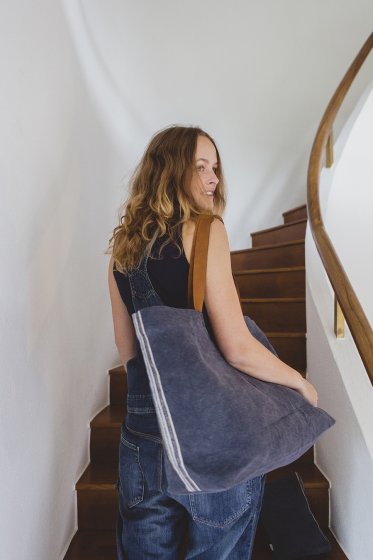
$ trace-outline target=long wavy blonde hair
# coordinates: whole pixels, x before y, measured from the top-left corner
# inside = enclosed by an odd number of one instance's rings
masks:
[[[205,136],[213,143],[216,150],[218,167],[216,173],[219,180],[214,197],[214,210],[210,212],[221,215],[225,208],[226,203],[223,171],[219,153],[215,141],[199,127],[173,125],[160,131],[153,136],[129,182],[129,195],[118,211],[119,225],[115,227],[106,252],[113,255],[116,267],[121,273],[136,267],[145,253],[149,255],[156,237],[167,234],[165,242],[160,249],[159,253],[168,242],[174,242],[181,252],[180,239],[176,234],[180,225],[189,220],[195,220],[199,213],[211,213],[197,206],[190,193],[190,185],[195,164],[194,160],[198,136]]]

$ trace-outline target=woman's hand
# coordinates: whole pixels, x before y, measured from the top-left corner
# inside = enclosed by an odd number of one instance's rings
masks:
[[[313,406],[317,406],[318,399],[318,395],[315,388],[314,387],[310,382],[303,378],[296,390]]]

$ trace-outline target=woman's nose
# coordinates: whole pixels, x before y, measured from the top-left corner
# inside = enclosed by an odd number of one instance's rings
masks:
[[[212,183],[216,185],[219,183],[219,179],[213,169],[212,172],[208,180],[209,185],[211,183]]]

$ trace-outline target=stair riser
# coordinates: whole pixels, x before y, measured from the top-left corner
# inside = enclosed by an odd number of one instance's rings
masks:
[[[302,464],[300,465],[313,464],[314,462],[314,447],[311,447],[308,451],[301,456],[297,461],[293,463],[294,467],[294,470],[297,470],[297,465]]]
[[[302,208],[295,209],[291,211],[284,213],[283,216],[284,223],[288,223],[299,220],[306,219],[307,219],[307,208],[305,207],[300,207]]]
[[[279,358],[292,367],[300,371],[306,371],[306,337],[299,338],[287,337],[269,337],[269,339],[279,356]]]
[[[118,506],[117,490],[103,490],[99,491],[91,490],[82,490],[78,492],[78,524],[80,530],[111,530],[116,524]],[[306,488],[305,492],[310,504],[311,509],[321,527],[325,529],[328,525],[328,519],[329,515],[328,510],[328,488]]]
[[[117,491],[115,488],[112,490],[77,490],[78,512],[78,522],[79,530],[85,530],[89,529],[100,530],[109,530],[116,526],[118,507],[118,498]]]
[[[305,271],[304,270],[296,270],[272,272],[264,272],[253,274],[238,273],[234,275],[237,282],[241,298],[301,297],[305,297]]]
[[[125,405],[125,396],[127,392],[127,378],[126,374],[120,373],[115,373],[113,371],[110,375],[110,404],[115,404]]]
[[[110,531],[84,531],[79,530],[75,535],[63,560],[117,560],[116,539],[115,525]]]
[[[329,489],[325,488],[321,489],[318,488],[310,489],[305,488],[305,493],[310,505],[310,508],[317,521],[322,529],[327,529],[329,525]]]
[[[306,332],[305,301],[300,302],[270,302],[266,303],[262,302],[241,302],[243,313],[253,319],[262,330],[270,332]]]
[[[293,245],[276,247],[276,246],[267,249],[257,250],[248,249],[245,251],[231,254],[232,271],[234,271],[249,269],[257,269],[283,267],[300,266],[304,266],[305,264],[304,243]]]
[[[306,226],[307,222],[306,221],[299,223],[295,223],[291,225],[281,226],[273,230],[258,232],[251,234],[253,247],[259,247],[259,246],[285,242],[297,240],[306,238],[305,237]]]
[[[90,453],[91,463],[93,464],[118,465],[118,454],[120,438],[120,427],[113,427],[101,428],[93,427],[91,428],[90,445]]]

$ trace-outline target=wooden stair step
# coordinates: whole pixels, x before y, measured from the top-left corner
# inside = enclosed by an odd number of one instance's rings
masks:
[[[63,560],[117,560],[115,536],[115,531],[104,531],[100,530],[96,531],[86,531],[78,530],[74,536],[66,554]],[[256,535],[252,558],[252,560],[273,560],[273,555],[266,541],[262,527],[259,525]],[[324,529],[325,534],[331,543],[332,549],[329,554],[316,556],[318,560],[347,560],[347,558],[338,544],[330,529]]]
[[[308,216],[307,211],[307,206],[308,205],[304,204],[289,210],[283,213],[282,214],[284,223],[288,223],[304,219],[307,219]]]
[[[305,298],[240,298],[243,314],[247,315],[253,319],[263,331],[270,330],[274,332],[284,332],[295,331],[306,332]]]
[[[112,404],[106,407],[91,421],[90,454],[92,464],[117,464],[118,460],[118,455],[121,425],[126,415],[126,409],[124,405]],[[123,401],[126,401],[125,395],[126,387],[123,387]]]
[[[238,286],[240,298],[300,297],[305,297],[305,267],[290,267],[286,268],[261,269],[253,270],[242,270],[234,273],[234,277]]]
[[[268,473],[266,477],[269,482],[297,471],[301,477],[306,490],[325,488],[329,488],[329,483],[326,478],[314,463],[305,464],[299,461],[299,459],[288,465],[279,468]]]
[[[232,269],[234,272],[239,270],[250,269],[283,267],[304,266],[305,262],[305,252],[304,248],[305,244],[304,239],[280,243],[272,244],[240,250],[231,251],[231,259]]]
[[[117,398],[113,399],[110,391],[110,403],[116,406],[120,406],[124,409],[126,409],[127,384],[127,377],[126,373],[116,375],[115,383],[115,387],[117,392]],[[110,374],[110,387],[113,379]]]
[[[117,514],[118,502],[116,484],[118,477],[118,466],[94,465],[90,464],[76,485],[78,497],[78,527],[83,530],[94,529],[99,529],[109,530],[114,526]],[[269,480],[296,470],[300,475],[303,481],[306,495],[310,502],[311,508],[320,525],[324,527],[328,526],[329,512],[328,506],[329,502],[328,482],[316,466],[300,459],[290,465],[278,469],[267,475]]]
[[[125,408],[120,405],[108,405],[97,414],[90,424],[91,428],[102,428],[113,427],[120,428],[124,418],[125,412]]]
[[[304,332],[290,332],[286,333],[272,332],[265,332],[268,338],[278,354],[279,358],[292,367],[300,371],[306,371],[306,337]]]
[[[119,366],[115,366],[111,368],[110,367],[109,373],[111,374],[120,373],[124,373],[125,371],[123,365],[117,365]]]
[[[314,464],[314,447],[312,446],[309,450],[304,453],[296,462],[292,463],[293,465],[306,464]]]
[[[127,393],[127,376],[123,365],[119,365],[109,370],[110,380],[110,402],[113,404],[117,404],[126,405],[126,403],[123,399],[123,395]]]
[[[76,488],[78,491],[91,490],[97,490],[101,492],[108,490],[115,490],[117,486],[115,486],[118,476],[118,467],[110,465],[95,465],[89,464],[76,484]]]
[[[263,245],[274,244],[294,240],[304,239],[307,223],[307,219],[303,219],[258,231],[251,234],[253,248]]]
[[[117,560],[116,546],[115,527],[114,529],[105,531],[101,530],[88,530],[84,531],[80,529],[76,532],[65,555],[64,560]]]
[[[78,514],[78,524],[79,528],[85,530],[89,529],[98,530],[110,530],[116,523],[118,508],[118,499],[117,490],[113,484],[113,489],[109,489],[101,490],[98,488],[94,490],[83,489],[77,492]]]
[[[77,494],[78,516],[78,528],[84,530],[111,530],[115,527],[118,509],[118,498],[116,484],[118,477],[118,466],[110,465],[95,465],[91,463],[87,468],[76,485]]]

